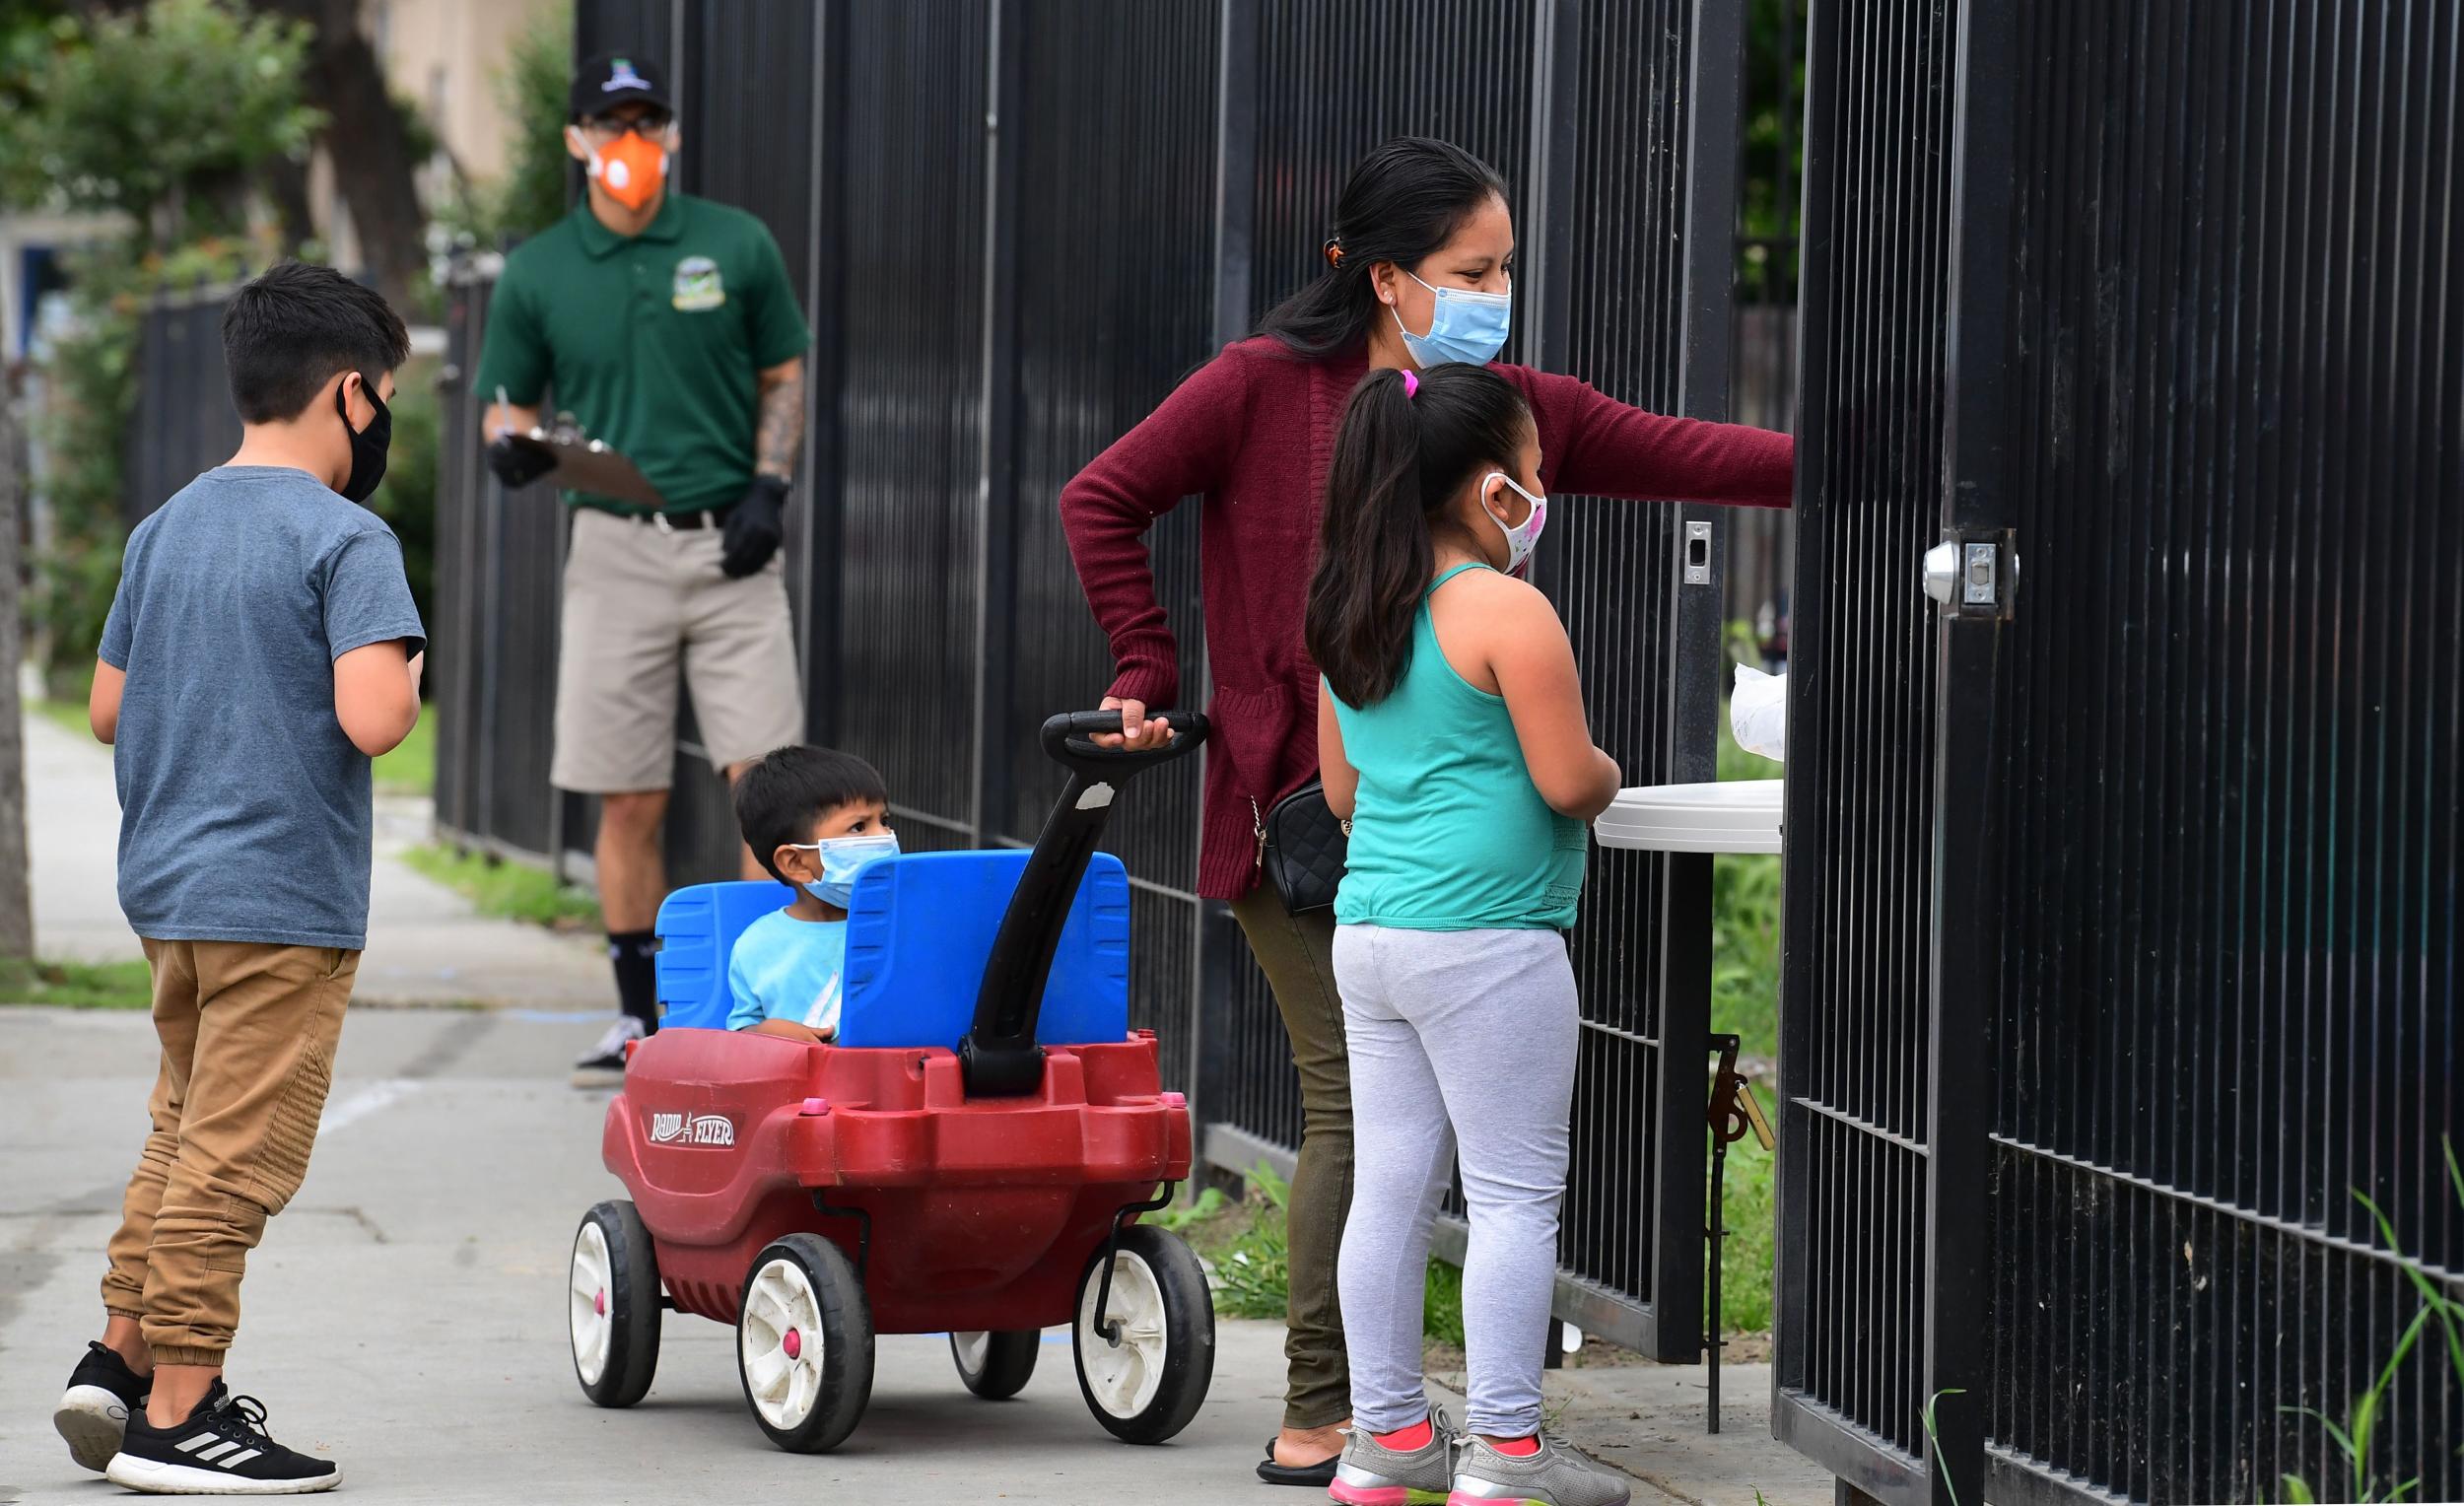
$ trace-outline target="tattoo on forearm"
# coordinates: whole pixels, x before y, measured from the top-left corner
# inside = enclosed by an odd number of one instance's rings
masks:
[[[804,425],[804,381],[800,372],[764,384],[758,398],[757,470],[762,473],[792,479]]]

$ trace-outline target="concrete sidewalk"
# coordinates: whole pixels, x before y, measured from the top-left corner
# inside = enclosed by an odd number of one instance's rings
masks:
[[[398,853],[426,836],[425,801],[380,801],[377,850],[373,871],[369,942],[355,988],[355,1004],[502,1005],[613,1017],[613,986],[600,946],[589,938],[556,935],[535,926],[476,916],[466,900],[400,863]],[[141,958],[142,952],[117,904],[115,874],[118,810],[109,749],[73,735],[41,717],[27,718],[29,837],[34,874],[34,903],[38,954],[49,960],[104,961]],[[593,1032],[578,1030],[577,1056]]]
[[[576,1223],[590,1203],[623,1193],[597,1160],[606,1093],[577,1093],[564,1082],[572,1029],[502,1011],[380,1009],[349,1015],[335,1082],[307,1185],[249,1261],[245,1323],[231,1365],[234,1389],[264,1399],[277,1439],[335,1457],[347,1474],[339,1500],[504,1505],[672,1506],[676,1501],[814,1498],[917,1502],[1284,1502],[1249,1476],[1279,1404],[1282,1365],[1277,1326],[1225,1322],[1208,1403],[1174,1445],[1137,1451],[1111,1440],[1086,1413],[1066,1345],[1051,1342],[1021,1399],[992,1405],[966,1396],[939,1337],[882,1337],[872,1403],[851,1442],[827,1457],[788,1456],[771,1446],[748,1417],[728,1330],[696,1318],[668,1318],[654,1389],[638,1408],[607,1412],[584,1401],[572,1374],[564,1313],[566,1265]],[[135,1013],[0,1008],[0,1162],[9,1168],[0,1199],[0,1502],[74,1503],[126,1498],[74,1467],[48,1424],[60,1385],[101,1319],[96,1291],[156,1061],[150,1022]]]

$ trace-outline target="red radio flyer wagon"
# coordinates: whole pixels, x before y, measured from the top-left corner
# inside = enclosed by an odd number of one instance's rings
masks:
[[[761,1429],[783,1449],[817,1453],[845,1440],[869,1401],[876,1333],[947,1333],[961,1381],[980,1398],[1011,1397],[1030,1379],[1046,1327],[1068,1326],[1082,1396],[1101,1425],[1130,1443],[1159,1443],[1183,1430],[1202,1403],[1213,1372],[1214,1312],[1201,1265],[1178,1235],[1135,1220],[1164,1204],[1192,1165],[1192,1123],[1181,1095],[1162,1090],[1154,1033],[1127,1029],[1129,886],[1118,859],[1095,851],[1117,792],[1137,773],[1195,750],[1206,735],[1203,717],[1174,713],[1172,743],[1144,752],[1099,748],[1090,735],[1120,727],[1117,712],[1051,718],[1041,742],[1070,776],[1032,852],[908,854],[868,863],[854,881],[840,1033],[827,1045],[725,1031],[727,951],[741,925],[781,903],[776,884],[706,885],[672,894],[660,911],[659,979],[667,1025],[636,1046],[604,1123],[603,1161],[633,1196],[593,1206],[576,1234],[567,1298],[576,1374],[591,1402],[621,1408],[650,1389],[667,1309],[732,1325],[745,1398]]]

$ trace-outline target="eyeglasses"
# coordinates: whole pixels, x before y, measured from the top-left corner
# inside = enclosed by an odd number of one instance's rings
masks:
[[[601,116],[587,118],[581,122],[579,128],[587,140],[597,145],[612,144],[629,131],[638,130],[647,136],[658,134],[666,130],[674,118],[670,112],[650,109],[631,117]]]

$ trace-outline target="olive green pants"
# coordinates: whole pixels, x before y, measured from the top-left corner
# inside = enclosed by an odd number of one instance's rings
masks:
[[[1293,918],[1270,883],[1263,883],[1231,907],[1272,991],[1287,1032],[1302,1090],[1304,1129],[1288,1204],[1287,1386],[1284,1427],[1312,1430],[1343,1421],[1350,1415],[1350,1382],[1336,1285],[1337,1259],[1353,1188],[1353,1132],[1348,1059],[1333,960],[1335,924],[1331,910]]]

